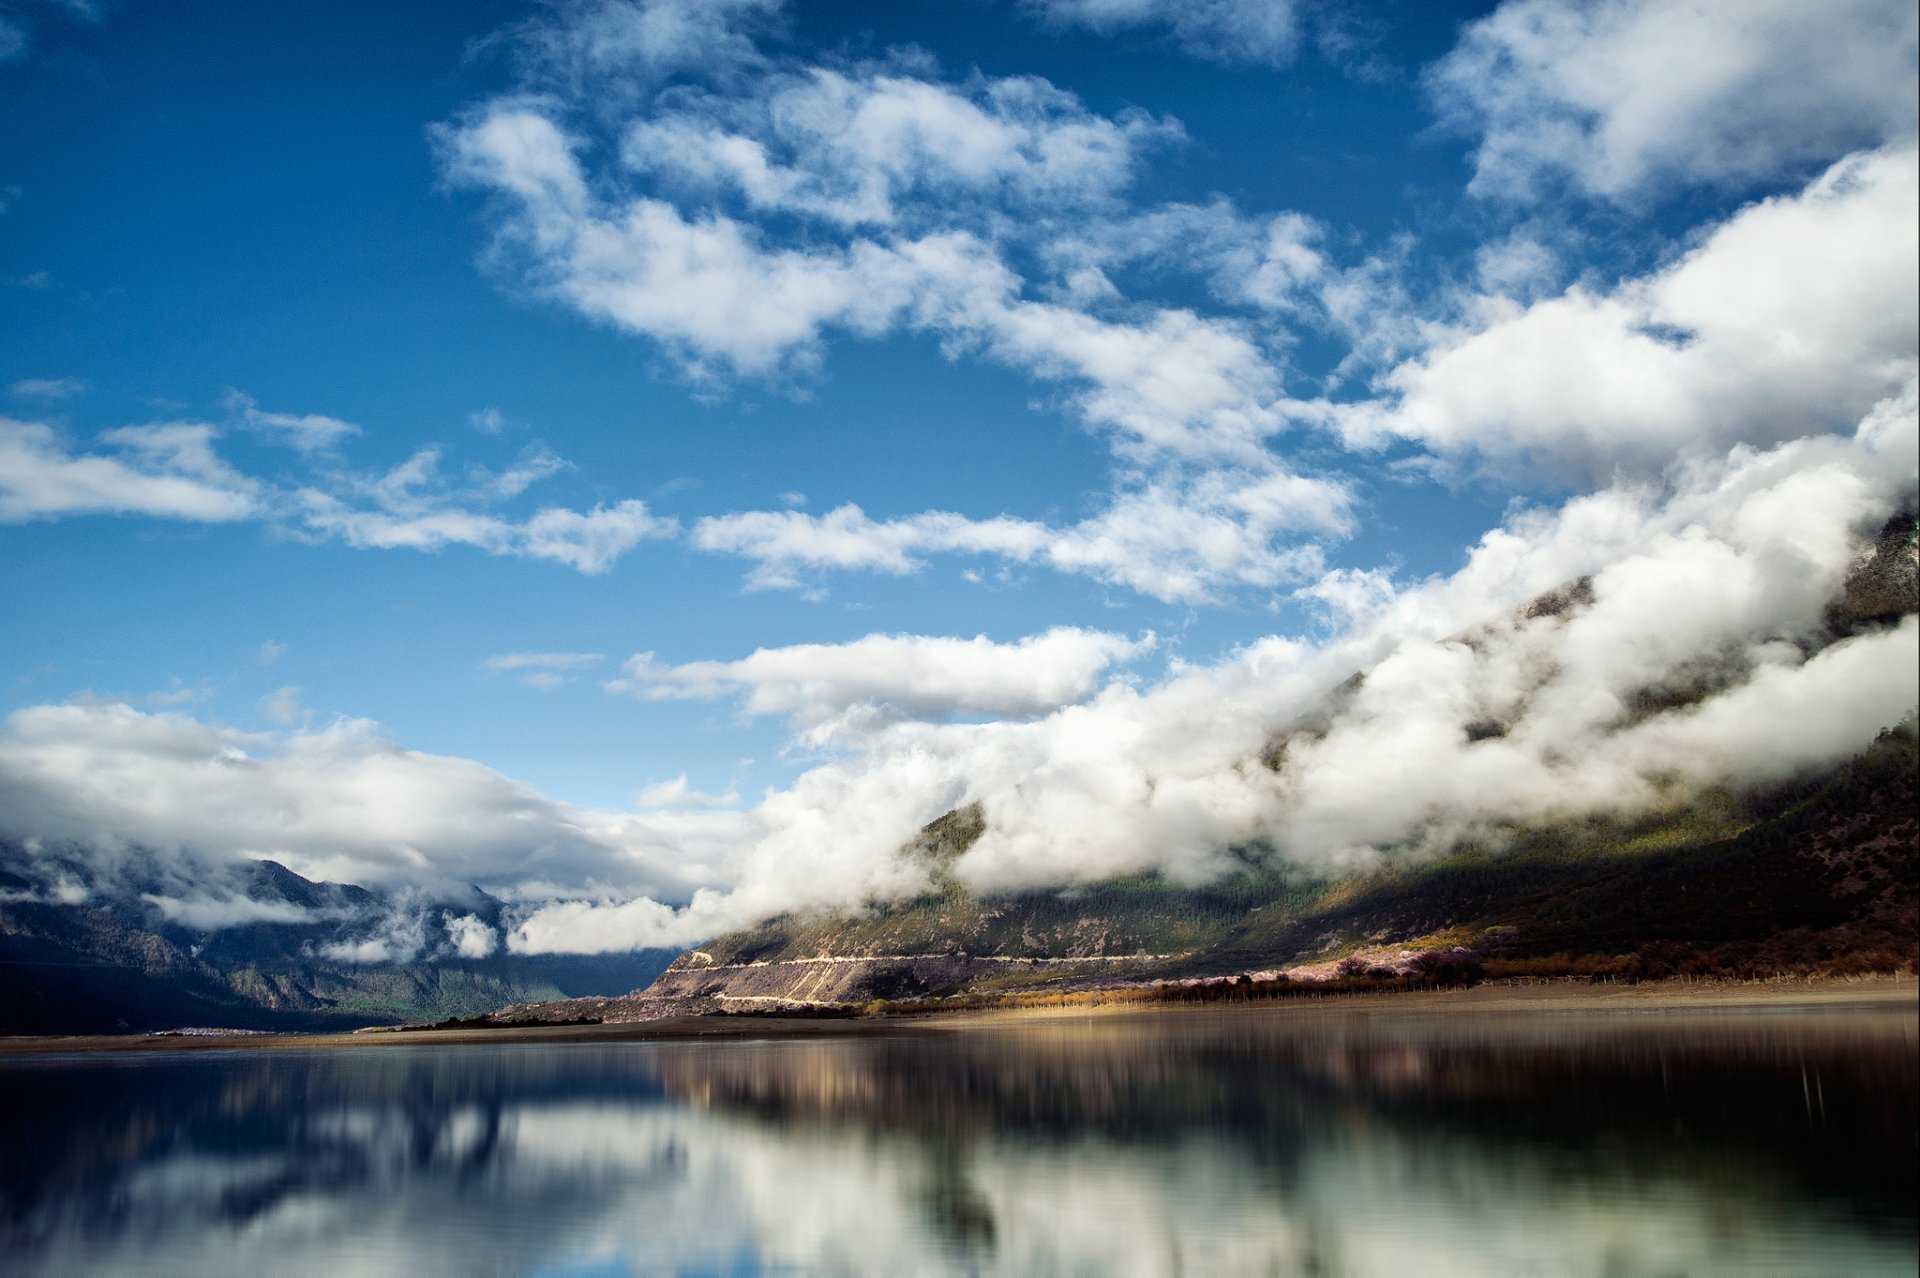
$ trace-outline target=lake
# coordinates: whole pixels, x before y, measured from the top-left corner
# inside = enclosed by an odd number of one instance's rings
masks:
[[[0,1057],[0,1269],[10,1273],[719,1274],[1304,1274],[1343,1275],[1914,1274],[1916,1266],[1916,1032],[1912,1008],[1887,1010],[1531,1015],[1196,1013],[1052,1020],[884,1037],[602,1044],[497,1044]]]

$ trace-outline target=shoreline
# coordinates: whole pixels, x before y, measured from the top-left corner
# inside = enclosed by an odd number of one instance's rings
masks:
[[[1462,1015],[1507,1017],[1863,1011],[1920,1015],[1920,976],[1791,978],[1746,982],[1718,982],[1678,979],[1621,986],[1569,982],[1487,983],[1460,989],[1286,996],[1204,1003],[1121,1001],[1048,1007],[987,1008],[864,1017],[709,1015],[609,1024],[532,1024],[482,1028],[383,1030],[371,1033],[242,1033],[231,1035],[0,1036],[0,1057],[252,1050],[295,1050],[507,1044],[609,1043],[901,1036],[1014,1028],[1084,1020],[1152,1022],[1211,1016],[1281,1021],[1335,1018],[1391,1019]]]

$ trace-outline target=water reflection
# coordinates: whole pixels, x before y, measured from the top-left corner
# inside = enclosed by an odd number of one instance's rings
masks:
[[[39,1272],[668,1273],[1295,1273],[1342,1274],[1913,1273],[1915,1264],[1916,1050],[1912,1013],[1541,1022],[1182,1016],[885,1039],[587,1046],[491,1046],[12,1061],[0,1065],[0,1269]]]

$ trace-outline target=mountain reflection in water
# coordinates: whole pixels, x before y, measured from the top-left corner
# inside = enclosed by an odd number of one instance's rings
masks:
[[[496,1045],[0,1059],[0,1268],[10,1272],[700,1273],[1473,1274],[1914,1273],[1916,1258],[1916,1042],[1912,1012],[1492,1019],[1176,1015],[1059,1022],[888,1038],[603,1045]]]

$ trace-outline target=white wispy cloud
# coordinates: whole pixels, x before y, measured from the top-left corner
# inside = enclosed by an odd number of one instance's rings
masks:
[[[910,237],[852,237],[843,245],[776,246],[761,227],[718,212],[692,214],[652,194],[612,201],[595,195],[577,155],[581,145],[550,118],[516,101],[496,104],[445,135],[451,176],[505,197],[500,235],[535,285],[592,317],[664,343],[696,371],[710,375],[713,363],[750,376],[816,361],[822,334],[831,329],[871,337],[902,327],[918,329],[1046,380],[1067,382],[1089,424],[1112,431],[1123,455],[1250,458],[1285,423],[1276,370],[1255,342],[1233,322],[1171,307],[1120,320],[1021,295],[1021,282],[992,245],[968,228],[945,227]]]
[[[18,398],[51,401],[65,400],[83,393],[89,388],[85,381],[77,378],[34,378],[15,381],[8,386],[9,393]]]
[[[1920,217],[1920,162],[1911,146],[1848,156],[1800,191],[1751,204],[1720,224],[1670,266],[1602,292],[1579,286],[1524,307],[1491,297],[1469,323],[1435,330],[1429,350],[1384,376],[1385,397],[1336,411],[1337,424],[1356,443],[1390,433],[1420,439],[1437,449],[1525,454],[1568,472],[1605,478],[1617,468],[1658,469],[1678,457],[1713,456],[1738,443],[1766,444],[1855,419],[1913,375],[1920,338],[1920,303],[1910,285],[1920,266],[1913,226]]]
[[[921,824],[964,801],[983,804],[988,832],[952,869],[976,888],[1084,882],[1153,868],[1189,880],[1220,872],[1248,848],[1316,869],[1369,863],[1385,850],[1446,842],[1487,822],[1547,820],[1679,801],[1693,786],[1785,776],[1846,757],[1920,701],[1920,628],[1912,617],[1822,645],[1823,615],[1868,533],[1920,486],[1920,408],[1913,384],[1871,409],[1850,435],[1823,433],[1697,463],[1660,480],[1612,485],[1552,510],[1518,510],[1474,548],[1460,573],[1420,583],[1334,583],[1355,623],[1320,644],[1268,637],[1210,666],[1182,666],[1147,686],[1111,676],[1146,640],[1060,630],[1010,644],[901,635],[765,650],[734,662],[631,663],[622,678],[639,695],[738,698],[749,712],[781,716],[833,756],[744,812],[682,804],[634,814],[585,809],[551,800],[472,761],[405,750],[362,721],[263,735],[102,702],[20,709],[0,725],[0,837],[62,839],[97,856],[104,875],[122,850],[233,860],[267,854],[312,877],[380,885],[482,883],[524,904],[508,946],[533,951],[681,944],[785,910],[848,907],[923,891],[928,868],[899,850]],[[1637,692],[1714,670],[1697,704],[1635,711]],[[1516,607],[1584,575],[1591,601],[1567,613]],[[1298,728],[1275,768],[1260,762],[1276,736]],[[1367,678],[1337,698],[1328,694],[1359,669]]]
[[[1170,602],[1201,603],[1238,588],[1267,589],[1299,582],[1319,572],[1323,560],[1314,538],[1344,535],[1352,529],[1351,493],[1337,481],[1304,477],[1279,470],[1264,472],[1220,469],[1128,487],[1115,495],[1105,510],[1078,523],[1059,527],[1007,516],[976,520],[951,512],[928,512],[876,522],[851,503],[817,516],[794,510],[744,512],[700,519],[690,536],[697,548],[739,555],[757,562],[748,584],[767,589],[802,588],[809,576],[826,570],[878,572],[897,575],[919,572],[931,555],[986,556],[1092,578]]]
[[[533,485],[572,467],[544,445],[534,445],[503,471],[472,467],[467,485],[449,484],[439,473],[440,448],[428,446],[383,473],[361,474],[330,462],[291,484],[240,472],[219,454],[222,427],[191,421],[120,427],[97,434],[92,449],[76,449],[51,424],[0,417],[0,524],[96,515],[142,516],[209,523],[264,522],[300,538],[340,541],[355,547],[433,550],[462,544],[496,555],[552,560],[588,574],[603,573],[638,543],[679,536],[677,520],[655,516],[639,499],[597,504],[587,511],[548,505],[517,519],[486,509],[520,497]],[[304,455],[328,452],[359,429],[330,417],[266,412],[236,392],[227,403],[238,428],[275,433]]]
[[[489,407],[469,413],[468,423],[474,430],[487,435],[497,435],[506,429],[510,424],[502,412],[498,408]]]
[[[1300,16],[1293,0],[1022,0],[1022,6],[1054,26],[1080,26],[1104,35],[1141,29],[1166,31],[1187,53],[1225,63],[1262,63],[1281,67],[1294,60],[1300,41]]]
[[[733,787],[723,794],[706,793],[692,788],[684,772],[670,780],[652,783],[642,788],[635,797],[635,807],[642,811],[662,809],[701,809],[732,808],[740,805],[741,797]]]
[[[875,521],[854,504],[817,516],[754,510],[702,518],[693,531],[696,546],[753,559],[749,585],[790,589],[829,569],[913,573],[933,554],[979,555],[1047,566],[1178,602],[1208,601],[1235,589],[1295,584],[1321,567],[1320,542],[1352,532],[1351,495],[1340,481],[1297,474],[1269,445],[1303,410],[1286,396],[1266,327],[1184,308],[1129,303],[1109,287],[1077,292],[1072,282],[1145,253],[1171,256],[1203,221],[1213,226],[1203,273],[1239,305],[1331,315],[1343,305],[1378,325],[1374,299],[1313,247],[1320,229],[1303,218],[1245,219],[1227,206],[1130,218],[1120,200],[1144,149],[1178,140],[1178,123],[1135,115],[1102,117],[1048,83],[1027,77],[945,80],[916,60],[844,67],[759,58],[750,77],[733,76],[740,48],[697,90],[658,95],[632,79],[592,92],[594,58],[568,60],[566,79],[543,54],[523,91],[482,103],[439,134],[448,176],[495,198],[495,262],[583,314],[660,343],[698,378],[778,376],[814,366],[830,336],[922,332],[956,358],[982,358],[1063,388],[1067,404],[1114,449],[1114,491],[1095,516],[1065,527],[1008,514],[982,518],[938,510]],[[646,29],[654,7],[601,5],[529,35],[538,49],[585,40],[608,46],[620,22]],[[1002,241],[1025,238],[1044,250],[1059,278],[1038,289],[1011,266]]]
[[[301,688],[294,685],[284,685],[272,693],[260,699],[256,707],[261,715],[272,722],[284,725],[293,723],[307,713],[300,701]]]
[[[761,649],[736,661],[699,661],[667,666],[647,652],[629,659],[607,688],[646,699],[739,700],[744,714],[783,717],[793,726],[815,732],[854,713],[869,727],[876,717],[939,720],[958,715],[1027,718],[1085,699],[1097,689],[1107,668],[1130,661],[1155,646],[1152,634],[1136,639],[1112,633],[1062,627],[1011,643],[997,643],[983,636],[966,639],[902,634],[876,634],[840,644],[806,644]]]
[[[362,548],[403,548],[432,551],[451,546],[467,546],[495,555],[553,560],[590,574],[605,573],[622,555],[645,540],[675,537],[678,521],[651,515],[644,501],[628,500],[580,511],[557,507],[544,508],[521,522],[460,508],[440,508],[417,513],[395,514],[375,509],[357,509],[324,492],[308,488],[297,494],[299,528]]]
[[[1776,178],[1852,150],[1911,140],[1915,129],[1917,15],[1903,0],[1843,0],[1814,6],[1787,0],[1705,0],[1679,5],[1652,0],[1511,0],[1467,28],[1458,47],[1431,71],[1429,86],[1445,115],[1478,137],[1472,190],[1495,195],[1526,196],[1545,178],[1563,179],[1593,195],[1630,200],[1659,187]]]
[[[471,760],[405,750],[367,721],[348,720],[278,733],[248,733],[172,713],[150,714],[111,702],[25,708],[0,721],[0,837],[62,840],[88,851],[99,874],[112,876],[130,850],[181,866],[186,883],[203,879],[205,867],[270,857],[313,879],[453,892],[472,882],[540,900],[603,886],[682,899],[698,885],[724,880],[743,816],[729,812],[633,814],[580,808],[552,800]]]
[[[252,398],[236,390],[229,390],[224,404],[237,425],[303,453],[322,452],[336,447],[345,439],[362,433],[359,426],[339,419],[319,414],[293,414],[261,410]]]
[[[552,691],[570,682],[579,673],[605,661],[604,654],[579,652],[518,652],[489,657],[482,666],[490,672],[512,674],[520,684],[543,691]]]
[[[1076,97],[1037,77],[976,78],[967,84],[945,84],[875,65],[849,71],[819,66],[756,79],[748,98],[700,98],[689,108],[667,108],[634,123],[622,136],[621,159],[633,171],[655,174],[676,191],[735,197],[756,210],[793,212],[847,226],[926,221],[931,200],[946,223],[982,218],[988,209],[1089,205],[1108,200],[1131,180],[1138,151],[1181,135],[1177,125],[1135,112],[1111,119],[1088,112]]]
[[[126,427],[104,433],[98,438],[105,451],[78,452],[69,447],[50,425],[0,417],[0,523],[16,523],[85,514],[141,515],[204,522],[229,522],[253,518],[261,512],[261,485],[228,467],[212,451],[213,427],[187,424]]]

